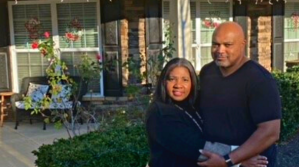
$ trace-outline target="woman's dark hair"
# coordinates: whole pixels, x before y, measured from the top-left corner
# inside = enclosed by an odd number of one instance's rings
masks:
[[[183,58],[173,58],[167,63],[161,72],[160,77],[159,77],[156,90],[154,94],[154,101],[158,101],[164,103],[171,103],[172,101],[172,99],[168,96],[166,88],[166,82],[168,78],[170,73],[174,68],[179,67],[183,67],[187,68],[190,74],[191,80],[191,90],[189,96],[187,97],[189,100],[190,105],[193,105],[197,97],[197,91],[198,83],[196,74],[195,70],[193,66],[187,59]]]

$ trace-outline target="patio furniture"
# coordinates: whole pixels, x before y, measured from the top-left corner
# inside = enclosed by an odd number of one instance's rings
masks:
[[[23,78],[21,85],[20,93],[17,93],[11,96],[11,101],[12,109],[14,113],[15,117],[15,129],[17,129],[20,122],[25,119],[29,119],[31,125],[33,120],[42,120],[46,117],[51,115],[51,111],[68,110],[76,110],[75,101],[75,97],[79,96],[78,97],[79,102],[82,98],[82,97],[86,92],[84,87],[76,92],[73,92],[70,94],[71,90],[66,85],[62,83],[62,91],[57,95],[51,95],[51,89],[52,89],[48,83],[48,77],[27,77]],[[52,98],[52,102],[48,108],[42,110],[42,114],[31,114],[35,107],[38,107],[38,104],[36,102],[40,101],[44,96],[48,96]],[[33,102],[31,109],[25,110],[25,106],[24,97],[25,95],[30,96]],[[79,85],[81,78],[77,76],[70,77]],[[46,124],[44,120],[43,123],[43,129],[46,130]],[[69,93],[70,97],[66,97]]]
[[[7,108],[7,103],[5,98],[13,95],[15,93],[11,92],[0,92],[1,99],[0,104],[1,102],[0,106],[1,110],[1,117],[0,126],[3,127],[3,125],[4,117],[7,116],[7,113],[5,113],[5,109]]]

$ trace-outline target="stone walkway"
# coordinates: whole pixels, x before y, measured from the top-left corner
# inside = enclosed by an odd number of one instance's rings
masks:
[[[55,129],[53,124],[47,125],[47,130],[42,130],[42,123],[34,123],[31,125],[27,122],[22,122],[16,131],[14,128],[14,122],[5,122],[3,128],[0,127],[0,167],[33,167],[35,166],[34,162],[36,158],[31,152],[39,147],[44,144],[48,144],[52,143],[56,139],[63,138],[67,138],[68,136],[64,128],[59,130]]]

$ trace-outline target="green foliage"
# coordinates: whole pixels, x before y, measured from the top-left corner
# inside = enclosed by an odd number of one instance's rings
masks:
[[[149,78],[149,79],[153,86],[154,88],[156,85],[158,76],[159,76],[161,71],[162,71],[164,65],[172,58],[173,58],[174,53],[176,50],[174,44],[174,37],[172,29],[172,26],[168,25],[165,30],[164,33],[165,41],[163,41],[163,47],[158,54],[149,55],[149,56],[146,63],[147,65],[147,70],[143,75]]]
[[[117,112],[117,114],[112,116],[111,119],[104,121],[100,131],[93,132],[72,138],[73,139],[60,139],[56,141],[51,145],[43,145],[37,150],[33,151],[33,154],[38,157],[35,163],[38,167],[97,167],[144,167],[148,161],[149,155],[149,151],[144,124],[140,119],[140,112],[137,111],[133,114],[129,114],[125,112]]]
[[[76,68],[79,74],[83,79],[85,82],[89,82],[93,79],[99,77],[100,77],[100,72],[101,74],[102,69],[99,63],[98,63],[93,60],[86,54],[81,57],[81,63],[76,66]]]
[[[130,97],[134,97],[138,96],[141,90],[140,86],[136,85],[128,85],[126,88],[126,92]]]
[[[133,81],[132,79],[131,82],[133,84],[135,84],[144,79],[144,77],[141,73],[140,70],[140,68],[144,66],[142,62],[145,61],[141,58],[143,57],[128,57],[127,61],[122,64],[122,67],[126,68],[129,72],[131,77],[134,77]]]
[[[31,97],[24,97],[25,105],[25,110],[33,110],[30,114],[42,114],[45,118],[45,123],[55,122],[55,127],[60,128],[64,126],[70,138],[72,136],[70,132],[72,132],[73,136],[79,135],[78,129],[76,124],[83,121],[87,123],[87,127],[90,128],[89,123],[97,124],[96,118],[94,117],[95,113],[89,110],[82,106],[78,100],[79,94],[83,84],[82,80],[78,83],[74,82],[72,78],[68,74],[68,69],[65,62],[61,60],[58,56],[59,49],[54,49],[55,44],[53,40],[50,36],[50,32],[45,32],[45,39],[38,42],[36,40],[32,45],[32,49],[39,49],[41,55],[48,59],[49,63],[46,72],[48,78],[48,82],[51,88],[49,93],[52,95],[58,95],[62,90],[62,85],[64,85],[71,91],[63,98],[67,98],[72,97],[73,106],[69,109],[50,109],[50,105],[54,103],[59,103],[64,104],[61,98],[57,99],[57,101],[53,101],[50,97],[46,96],[38,102],[33,102]],[[88,88],[88,83],[93,79],[99,77],[102,69],[99,63],[94,61],[85,54],[81,59],[81,63],[76,66],[77,71]],[[45,115],[43,112],[46,110],[52,113],[49,115]],[[71,22],[77,25],[78,21],[79,20],[75,19]],[[95,130],[97,127],[95,125]]]
[[[295,73],[293,72],[298,73],[299,71],[299,66],[293,66],[292,68],[288,68],[287,71],[288,72]]]
[[[46,38],[45,40],[38,45],[38,48],[42,55],[46,57],[46,58],[50,58],[50,59],[54,58],[56,53],[55,54],[54,44],[54,40],[53,42],[52,38]]]
[[[276,80],[277,80],[278,86],[280,92],[282,104],[282,120],[281,141],[285,141],[291,137],[292,136],[298,131],[299,123],[299,76],[298,67],[296,67],[296,68],[288,70],[290,72],[274,72],[273,75]]]

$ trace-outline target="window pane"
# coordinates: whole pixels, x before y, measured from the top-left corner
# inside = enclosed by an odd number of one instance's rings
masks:
[[[285,4],[285,8],[284,31],[285,39],[299,39],[299,3],[291,2],[289,2]]]
[[[61,55],[61,60],[65,62],[68,68],[68,70],[70,73],[70,75],[74,75],[75,76],[79,75],[77,69],[76,71],[75,65],[77,65],[81,63],[81,56],[85,55],[86,54],[93,60],[96,62],[97,60],[96,58],[97,52],[63,52]],[[101,88],[100,85],[100,72],[99,75],[94,77],[94,79],[89,83],[88,88],[88,89],[93,91],[94,92],[100,92]]]
[[[191,26],[192,36],[192,43],[195,43],[196,45],[196,2],[190,2],[190,6],[191,18],[191,22],[192,28]]]
[[[98,46],[98,41],[97,34],[87,34],[84,36],[86,39],[86,44],[91,47],[95,47]]]
[[[98,37],[96,7],[96,2],[90,3],[69,3],[57,4],[58,27],[60,47],[63,48],[93,48],[98,47]],[[74,22],[77,22],[76,27],[74,23]],[[69,33],[67,37],[66,33]]]
[[[285,61],[287,61],[299,59],[299,42],[285,42],[284,47],[284,55]]]
[[[31,49],[31,44],[33,40],[42,39],[43,37],[43,33],[46,31],[52,32],[51,13],[51,9],[49,4],[32,4],[30,5],[14,5],[12,6],[14,35],[15,44],[17,49],[22,49],[26,48]]]
[[[170,2],[168,1],[163,1],[163,18],[164,28],[163,26],[164,31],[170,26],[170,22],[169,18],[170,12]]]
[[[229,7],[230,3],[222,2],[214,2],[210,4],[207,2],[201,2],[200,5],[200,17],[202,22],[201,25],[201,44],[210,44],[211,42],[212,34],[215,28],[216,27],[221,23],[229,20],[230,14],[230,9]]]
[[[211,55],[211,48],[210,46],[208,47],[201,47],[201,62],[202,66],[214,60],[212,58]]]
[[[45,76],[45,71],[49,64],[47,60],[40,55],[40,53],[17,53],[17,60],[18,78],[20,84],[21,82],[21,81],[24,77],[33,76]]]

